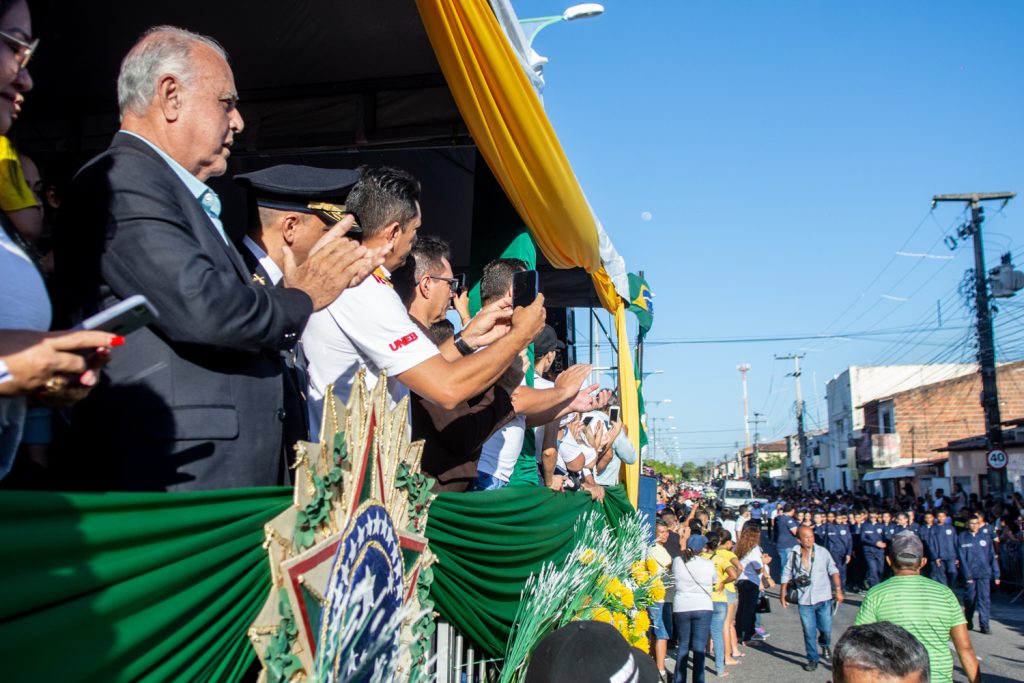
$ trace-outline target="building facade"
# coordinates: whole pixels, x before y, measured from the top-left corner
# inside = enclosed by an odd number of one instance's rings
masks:
[[[976,373],[978,367],[973,364],[939,364],[935,365],[853,366],[836,376],[826,384],[826,399],[828,411],[828,463],[815,471],[819,482],[824,490],[853,490],[859,483],[856,456],[857,446],[862,442],[865,426],[864,405],[870,401],[929,384]],[[888,445],[883,438],[878,447],[883,448]]]

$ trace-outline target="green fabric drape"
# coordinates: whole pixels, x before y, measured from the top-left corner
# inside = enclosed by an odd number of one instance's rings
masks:
[[[0,566],[0,656],[5,681],[94,681],[237,681],[255,659],[246,632],[265,601],[271,583],[262,527],[291,502],[291,489],[273,487],[180,494],[149,493],[69,494],[38,492],[0,492],[0,533],[4,553]]]
[[[526,579],[545,562],[560,562],[574,546],[574,524],[578,517],[598,505],[604,512],[607,522],[614,525],[624,514],[633,512],[623,486],[609,487],[603,504],[594,503],[588,493],[559,494],[543,487],[507,487],[501,490],[464,494],[439,494],[431,506],[426,532],[432,551],[437,557],[431,594],[438,612],[464,635],[491,656],[502,657]]]
[[[246,632],[266,600],[271,580],[262,527],[291,503],[292,489],[275,487],[180,494],[148,493],[74,494],[0,491],[0,538],[4,539],[0,568],[0,658],[4,681],[239,681],[255,660]],[[537,486],[467,494],[440,494],[431,506],[427,535],[440,562],[434,568],[432,595],[439,610],[455,627],[493,655],[502,655],[524,582],[545,561],[560,561],[573,545],[575,519],[595,505],[586,494],[560,494]],[[610,524],[632,509],[621,487],[609,488],[602,508]]]

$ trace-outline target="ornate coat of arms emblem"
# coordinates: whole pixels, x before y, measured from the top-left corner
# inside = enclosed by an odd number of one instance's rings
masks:
[[[389,410],[385,376],[380,378],[373,393],[367,392],[362,372],[355,380],[347,405],[341,407],[331,387],[326,391],[320,443],[297,443],[294,504],[267,525],[264,547],[268,550],[273,584],[266,604],[248,633],[263,665],[261,681],[312,680],[338,682],[424,678],[433,624],[428,596],[433,558],[422,535],[426,522],[432,481],[418,471],[423,442],[409,443],[407,398]]]

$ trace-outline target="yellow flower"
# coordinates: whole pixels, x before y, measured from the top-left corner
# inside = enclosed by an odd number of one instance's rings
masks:
[[[643,636],[636,639],[632,641],[632,645],[645,652],[650,653],[650,643],[647,637]]]
[[[650,598],[656,602],[661,602],[665,600],[666,590],[663,581],[660,579],[655,579],[650,586]]]
[[[625,609],[632,609],[634,605],[634,598],[633,591],[626,586],[623,586],[619,597],[622,604]]]
[[[580,563],[586,565],[591,564],[594,560],[596,554],[594,550],[589,548],[584,550],[581,554],[579,558]]]
[[[604,592],[609,595],[614,596],[618,595],[623,587],[622,583],[616,577],[612,577],[604,584]]]
[[[633,632],[634,636],[642,636],[646,634],[650,627],[650,621],[648,613],[645,611],[639,611],[634,618],[633,625]]]
[[[617,612],[612,614],[612,619],[611,623],[623,636],[628,638],[629,628],[629,621],[627,615]]]
[[[655,575],[659,572],[660,568],[657,562],[651,558],[646,559],[646,567],[649,574]]]
[[[598,606],[591,611],[589,617],[590,619],[604,623],[612,623],[612,615],[608,609],[602,606]]]
[[[636,562],[631,568],[630,572],[632,577],[636,582],[641,584],[646,582],[650,577],[646,567],[646,564],[642,562]]]

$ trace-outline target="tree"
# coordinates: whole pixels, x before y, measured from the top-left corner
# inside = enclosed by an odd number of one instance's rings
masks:
[[[776,453],[759,457],[759,470],[764,474],[772,470],[789,468],[789,459],[786,454]]]
[[[679,476],[679,468],[672,464],[652,459],[644,459],[643,464],[652,468],[657,474],[663,475],[668,475],[674,478]]]
[[[701,479],[701,474],[702,468],[698,465],[692,462],[684,462],[680,468],[680,472],[681,476],[684,481],[697,480]]]

